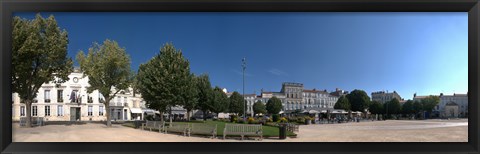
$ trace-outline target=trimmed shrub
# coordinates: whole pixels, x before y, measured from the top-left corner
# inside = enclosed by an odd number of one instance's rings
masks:
[[[252,124],[255,123],[256,120],[252,117],[249,117],[247,120],[248,124]]]
[[[145,115],[145,119],[149,121],[153,121],[154,119],[155,118],[151,115],[147,115],[146,117]]]
[[[234,123],[238,121],[238,116],[236,115],[230,115],[230,122],[233,122]]]
[[[303,117],[298,117],[296,122],[299,123],[304,123],[305,122],[305,118]]]
[[[282,116],[279,120],[280,123],[283,123],[288,122],[287,118],[283,117]]]
[[[245,123],[247,122],[242,119],[244,118],[238,118],[238,121],[236,122],[241,123]]]
[[[273,114],[272,116],[272,120],[275,122],[277,122],[278,121],[280,116],[277,114]]]

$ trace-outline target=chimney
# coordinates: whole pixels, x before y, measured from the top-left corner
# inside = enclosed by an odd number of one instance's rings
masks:
[[[314,91],[316,91],[315,87],[313,90]]]

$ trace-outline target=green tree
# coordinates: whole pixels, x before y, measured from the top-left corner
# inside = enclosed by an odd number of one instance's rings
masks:
[[[389,101],[384,104],[384,108],[386,109],[387,115],[387,116],[391,114],[400,114],[401,112],[401,106],[398,99],[394,98],[393,99]]]
[[[253,111],[255,115],[260,114],[265,114],[266,112],[266,107],[259,99],[257,102],[253,104]]]
[[[230,103],[229,110],[230,113],[234,113],[238,115],[241,113],[243,114],[244,100],[241,94],[235,91],[234,91],[232,95],[231,95],[229,99],[230,99]]]
[[[366,109],[368,109],[370,102],[370,98],[365,91],[356,89],[349,94],[347,94],[347,98],[349,101],[351,105],[351,110],[354,111],[366,112]]]
[[[274,96],[271,98],[270,98],[266,104],[266,109],[268,114],[277,114],[281,111],[282,107],[282,103],[281,100]]]
[[[183,108],[187,110],[186,117],[187,117],[187,121],[190,121],[190,114],[194,108],[195,108],[198,103],[198,97],[197,80],[194,74],[190,74],[188,77],[187,83],[186,84],[183,88],[182,98],[183,98],[183,105],[182,103]]]
[[[229,102],[228,97],[223,91],[220,87],[216,86],[213,90],[214,94],[214,98],[210,110],[218,115],[218,114],[222,112],[226,112],[228,110],[229,106]]]
[[[350,111],[351,109],[351,105],[349,101],[345,96],[341,96],[337,101],[334,106],[334,109],[342,109],[346,111]]]
[[[192,76],[190,73],[189,61],[183,57],[182,51],[175,48],[172,43],[167,43],[160,49],[160,53],[158,54],[146,63],[140,66],[138,76],[139,88],[143,98],[146,100],[148,106],[156,109],[160,111],[162,116],[164,111],[168,110],[171,117],[171,107],[178,105],[187,105],[194,104],[196,100],[193,98],[196,96],[189,91],[193,87]]]
[[[198,101],[196,108],[202,111],[203,113],[203,119],[206,120],[207,114],[207,112],[211,109],[212,105],[211,105],[214,100],[214,93],[212,87],[211,89],[211,84],[209,78],[210,77],[206,74],[201,74],[203,75],[198,76],[196,80],[197,80]]]
[[[372,101],[369,107],[369,111],[373,114],[381,114],[385,113],[384,107],[383,107],[382,103],[381,103],[377,101]]]
[[[418,116],[422,111],[423,113],[423,104],[419,101],[414,101],[413,106],[413,111],[415,114],[417,118]]]
[[[431,113],[434,108],[440,101],[439,97],[437,96],[427,96],[427,97],[421,100],[421,102],[423,106],[423,110],[429,113],[430,113]],[[428,114],[430,115],[432,114]]]
[[[79,52],[76,57],[85,76],[89,76],[89,87],[87,87],[87,92],[90,93],[97,90],[104,96],[105,100],[104,104],[106,108],[107,126],[110,127],[111,125],[110,117],[111,112],[109,103],[121,90],[125,90],[130,86],[132,79],[130,63],[130,58],[125,49],[120,47],[116,41],[112,41],[107,39],[103,43],[102,45],[95,43],[93,45],[89,50],[86,56],[83,51]]]
[[[414,111],[413,104],[414,106],[414,104],[412,100],[407,100],[402,106],[402,114],[404,114],[408,116],[408,115],[416,113]]]
[[[158,71],[155,71],[155,65],[159,63],[159,58],[160,57],[156,56],[146,63],[142,64],[139,66],[138,73],[136,77],[135,83],[138,90],[142,95],[142,97],[145,101],[148,108],[154,109],[159,111],[161,115],[166,111],[167,105],[166,103],[162,103],[160,100],[159,96],[157,95],[157,91],[162,88],[158,84],[154,84],[159,81],[160,81],[159,76],[155,75],[159,73]],[[160,117],[163,122],[163,116],[161,116]]]
[[[37,97],[37,93],[42,84],[50,82],[59,84],[69,80],[68,76],[73,70],[73,62],[71,58],[67,58],[67,51],[68,39],[66,31],[60,29],[53,15],[52,15],[45,19],[39,14],[37,14],[34,20],[30,20],[17,17],[13,17],[12,48],[12,70],[11,74],[12,86],[12,92],[18,93],[22,103],[26,104],[26,115],[27,119],[26,126],[31,128],[31,107],[33,100]]]

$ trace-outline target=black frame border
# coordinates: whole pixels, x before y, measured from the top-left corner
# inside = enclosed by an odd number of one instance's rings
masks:
[[[468,64],[469,120],[469,143],[463,143],[369,143],[288,143],[170,143],[124,143],[120,142],[98,143],[12,143],[11,103],[0,103],[0,152],[5,153],[128,153],[218,153],[334,153],[441,153],[479,153],[478,123],[480,123],[478,102],[479,98],[479,73],[478,69],[480,65],[479,49],[480,41],[480,14],[478,0],[302,0],[298,1],[290,0],[178,0],[48,0],[41,1],[35,0],[2,0],[0,4],[0,30],[1,39],[0,44],[2,52],[0,52],[0,72],[1,76],[0,85],[1,89],[0,96],[1,102],[10,102],[11,98],[11,24],[13,12],[145,12],[468,12]]]

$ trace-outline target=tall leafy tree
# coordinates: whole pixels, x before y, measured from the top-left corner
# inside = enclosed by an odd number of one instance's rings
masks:
[[[425,111],[431,113],[434,108],[440,101],[439,97],[437,96],[427,96],[427,97],[421,100],[421,102],[423,105],[424,112]]]
[[[372,101],[369,107],[369,111],[373,114],[383,114],[384,112],[384,108],[382,104],[383,103],[381,103],[377,101]]]
[[[422,111],[423,113],[423,104],[419,101],[414,101],[413,106],[413,113],[414,111],[415,115],[419,115]]]
[[[334,109],[342,109],[346,111],[351,111],[351,105],[349,101],[345,96],[341,96],[337,101],[334,106]]]
[[[401,112],[401,106],[398,99],[394,98],[393,99],[385,103],[384,106],[386,109],[389,115],[390,114],[400,114]]]
[[[198,76],[196,80],[197,81],[198,99],[198,103],[196,107],[198,109],[202,111],[204,120],[206,120],[207,112],[210,111],[214,97],[213,89],[212,89],[208,74],[203,74],[199,76]]]
[[[166,112],[167,108],[167,104],[160,101],[160,99],[158,95],[157,94],[158,89],[162,89],[156,83],[161,80],[157,78],[160,76],[154,75],[159,73],[160,72],[156,70],[155,66],[160,62],[159,56],[155,56],[149,61],[139,66],[138,73],[135,79],[135,84],[138,90],[142,95],[142,97],[145,101],[148,108],[154,109],[159,111],[162,116],[160,117],[163,122],[163,113]]]
[[[216,86],[213,90],[213,101],[210,109],[212,112],[217,114],[217,115],[222,112],[226,112],[227,111],[229,107],[229,103],[228,96],[224,93],[220,87]]]
[[[236,91],[234,91],[230,97],[230,104],[229,111],[230,113],[234,113],[238,115],[241,113],[243,114],[244,100],[241,94]]]
[[[407,100],[402,106],[402,113],[406,115],[414,114],[415,113],[414,111],[413,104],[414,104],[412,100]]]
[[[257,102],[253,104],[253,111],[255,115],[260,114],[264,114],[268,111],[266,111],[266,107],[263,102],[262,103],[259,99]]]
[[[196,86],[197,82],[196,78],[194,74],[190,74],[190,76],[188,76],[187,84],[183,87],[184,89],[182,94],[183,102],[182,100],[183,104],[182,103],[183,108],[187,110],[187,112],[186,116],[188,121],[190,120],[190,115],[191,111],[195,108],[198,103],[198,90]]]
[[[273,97],[269,99],[266,105],[266,107],[267,113],[272,114],[277,114],[281,111],[282,107],[282,105],[281,100],[274,96]]]
[[[158,54],[146,63],[140,66],[138,75],[138,87],[148,105],[160,111],[161,115],[168,110],[171,116],[171,107],[178,105],[186,105],[189,107],[190,103],[195,102],[195,95],[190,91],[193,86],[192,80],[192,76],[190,73],[189,61],[183,57],[182,51],[175,48],[172,43],[167,43],[160,49],[160,53]]]
[[[88,49],[88,53],[86,56],[82,50],[78,53],[76,58],[80,65],[81,70],[83,71],[84,75],[89,77],[89,87],[87,87],[87,92],[90,93],[97,90],[104,96],[105,100],[104,104],[106,108],[107,126],[110,127],[111,125],[110,117],[111,112],[109,103],[121,90],[125,90],[130,86],[132,79],[130,64],[130,57],[126,52],[125,48],[120,47],[116,41],[106,39],[102,44],[94,43],[92,47]]]
[[[352,93],[347,94],[347,98],[349,101],[351,105],[351,109],[352,111],[356,111],[365,112],[366,108],[367,110],[370,103],[370,98],[365,91],[356,89],[351,92]]]
[[[44,18],[39,14],[37,14],[34,20],[23,19],[19,17],[13,17],[12,48],[12,71],[11,75],[12,83],[12,91],[19,94],[22,103],[26,104],[26,126],[31,128],[31,107],[33,100],[37,97],[37,93],[42,84],[50,82],[58,83],[62,83],[69,80],[68,76],[73,70],[73,62],[71,58],[67,58],[67,51],[68,39],[67,32],[59,27],[53,15],[49,16],[48,18]]]

